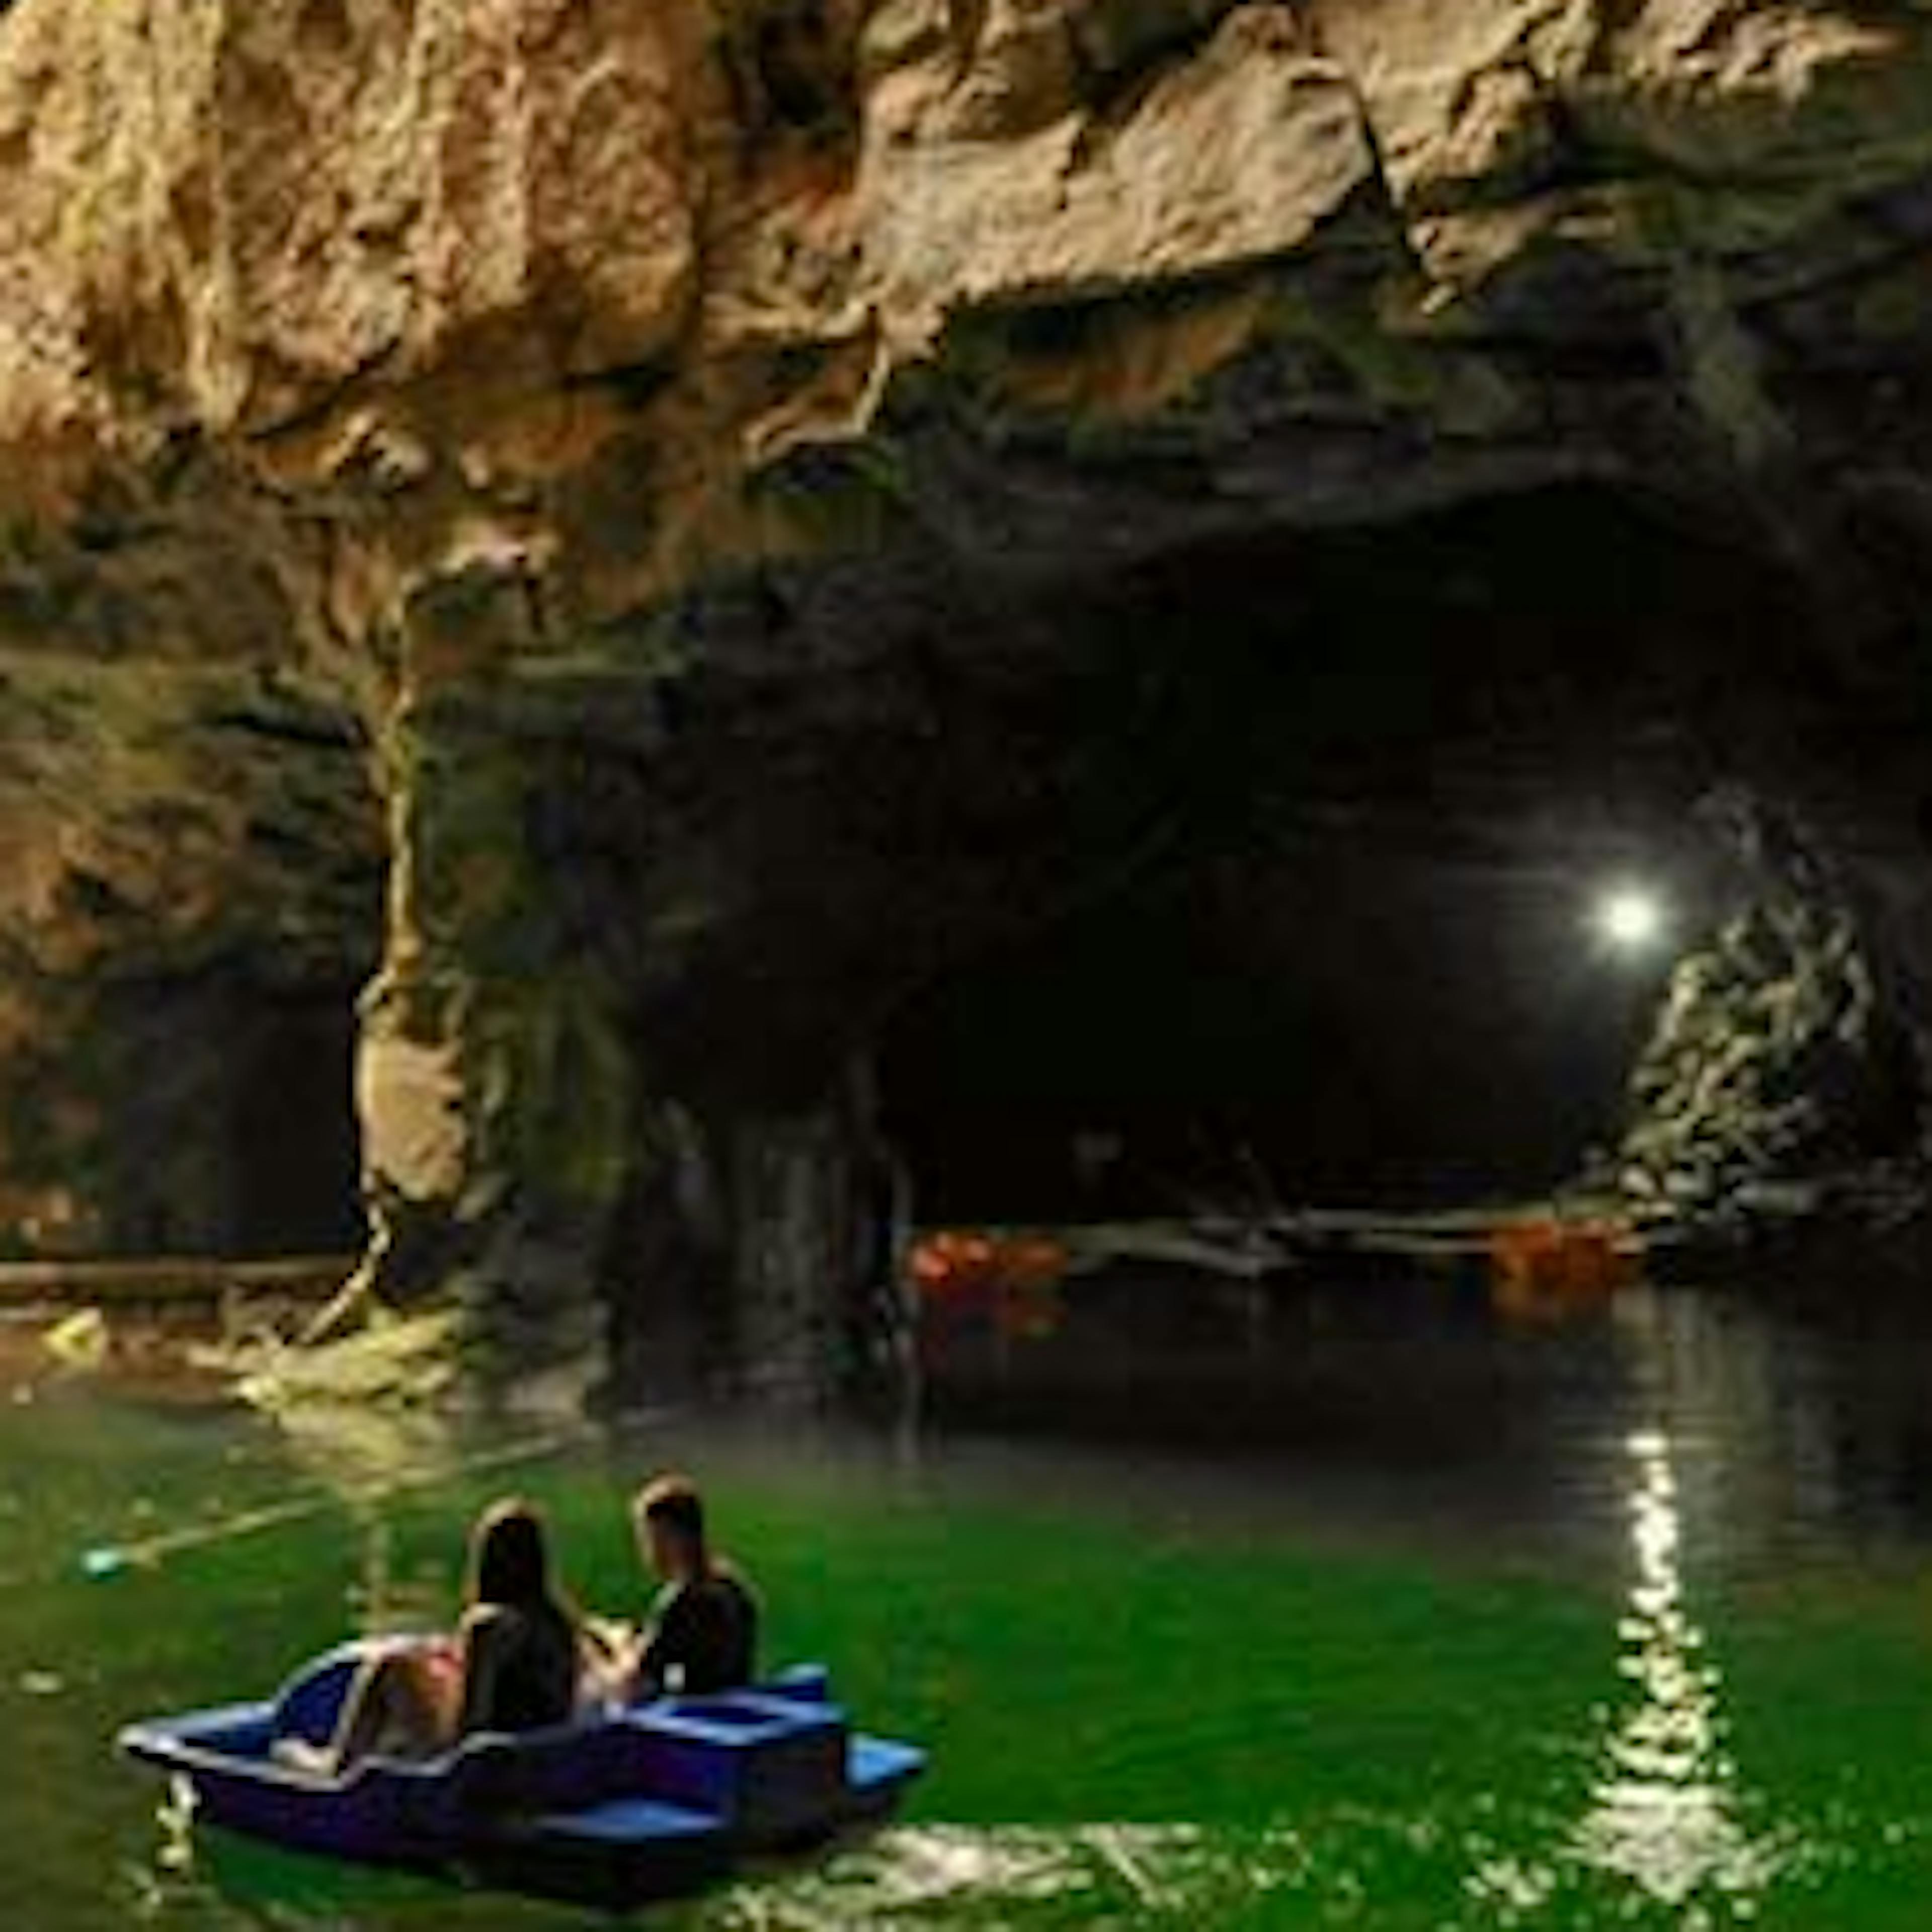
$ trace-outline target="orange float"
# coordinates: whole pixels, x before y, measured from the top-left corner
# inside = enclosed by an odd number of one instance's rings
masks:
[[[1628,1228],[1611,1220],[1550,1218],[1504,1224],[1492,1231],[1488,1240],[1493,1303],[1498,1312],[1513,1318],[1540,1322],[1557,1321],[1602,1302],[1636,1277],[1634,1247]]]
[[[922,1307],[956,1317],[981,1315],[988,1318],[1003,1340],[1040,1340],[1057,1332],[1064,1312],[1060,1290],[1070,1262],[1064,1246],[1042,1234],[998,1234],[950,1229],[923,1236],[913,1247],[908,1264],[910,1282]]]

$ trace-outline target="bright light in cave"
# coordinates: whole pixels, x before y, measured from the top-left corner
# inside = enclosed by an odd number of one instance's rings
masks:
[[[1619,952],[1634,956],[1652,952],[1663,938],[1668,924],[1667,909],[1658,894],[1640,886],[1624,883],[1604,892],[1593,910],[1592,922],[1598,935],[1606,946]]]

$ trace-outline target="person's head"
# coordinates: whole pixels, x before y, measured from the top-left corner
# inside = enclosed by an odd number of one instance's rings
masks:
[[[656,1477],[638,1492],[633,1505],[634,1524],[642,1552],[658,1574],[668,1580],[704,1575],[709,1564],[704,1505],[695,1486],[684,1475],[672,1473]]]
[[[534,1505],[520,1498],[505,1498],[491,1504],[478,1518],[471,1534],[468,1597],[470,1604],[526,1606],[547,1600],[550,1594],[547,1544],[542,1521]]]

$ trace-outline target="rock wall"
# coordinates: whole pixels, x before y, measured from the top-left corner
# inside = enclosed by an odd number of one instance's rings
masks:
[[[355,1238],[352,1170],[345,1176],[340,1118],[346,1106],[346,1017],[381,945],[382,825],[355,715],[264,663],[204,659],[164,666],[139,654],[92,660],[40,644],[0,646],[0,1244],[14,1252],[256,1253],[301,1246],[338,1250]],[[316,1170],[307,1184],[283,1172],[306,1161]]]
[[[1633,1120],[1622,1142],[1618,1179],[1624,1193],[1641,1206],[1679,1215],[1720,1205],[1756,1182],[1841,1176],[1910,1148],[1914,1137],[1914,1099],[1901,1088],[1900,1058],[1853,921],[1844,909],[1802,898],[1770,898],[1736,915],[1677,967],[1663,1009],[1631,1078]]]
[[[1714,765],[1773,776],[1845,838],[1912,836],[1932,502],[1932,9],[1859,0],[712,0],[651,8],[588,0],[18,0],[0,22],[0,640],[24,680],[61,686],[116,800],[76,797],[25,703],[0,719],[17,905],[40,950],[4,964],[2,1088],[93,1105],[122,1077],[44,1072],[48,1041],[110,1037],[110,989],[134,978],[200,980],[214,956],[319,984],[361,970],[372,868],[388,862],[358,1070],[377,1288],[402,1297],[458,1286],[506,1360],[597,1354],[603,1293],[677,1378],[739,1372],[781,1276],[790,1334],[840,1334],[854,1298],[878,1168],[861,1106],[868,1040],[896,998],[1057,897],[1091,890],[1160,833],[1134,685],[1102,640],[1066,621],[1126,569],[1237,540],[1264,549],[1286,583],[1321,534],[1585,478],[1634,493],[1798,586],[1790,638],[1714,639]],[[308,724],[268,746],[236,719],[230,684],[298,693]],[[830,1339],[772,1372],[805,1396],[836,1378]],[[89,906],[109,848],[123,854],[116,920]],[[115,1222],[109,1185],[71,1226]],[[11,1109],[6,1168],[36,1138]],[[235,770],[202,742],[256,747]]]

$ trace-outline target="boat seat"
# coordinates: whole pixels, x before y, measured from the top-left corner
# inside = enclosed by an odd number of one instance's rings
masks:
[[[794,1698],[745,1690],[666,1700],[633,1710],[626,1720],[640,1750],[640,1784],[667,1798],[718,1815],[743,1840],[753,1842],[786,1839],[837,1811],[844,1798],[849,1727],[843,1709],[815,1696]]]

